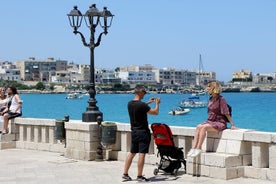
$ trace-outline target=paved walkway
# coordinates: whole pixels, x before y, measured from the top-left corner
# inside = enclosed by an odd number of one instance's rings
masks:
[[[13,184],[17,183],[24,184],[30,184],[34,183],[43,184],[74,184],[90,184],[97,183],[101,184],[132,183],[137,183],[137,181],[123,182],[121,180],[121,176],[124,163],[120,161],[104,161],[100,162],[92,161],[79,161],[65,158],[65,157],[58,153],[29,150],[11,149],[7,150],[0,150],[0,184]],[[193,183],[220,184],[224,183],[255,184],[272,184],[273,182],[251,179],[242,178],[225,181],[225,180],[214,179],[205,177],[193,177],[189,175],[180,174],[177,178],[172,176],[160,174],[156,176],[153,175],[154,165],[145,165],[144,172],[145,176],[151,178],[151,183],[166,184],[184,183],[188,184]],[[136,163],[133,163],[129,173],[134,179],[136,175]]]

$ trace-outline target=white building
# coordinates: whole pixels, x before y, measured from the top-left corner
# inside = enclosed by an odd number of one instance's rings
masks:
[[[16,81],[21,81],[20,72],[20,70],[15,68],[17,67],[16,66],[10,62],[6,61],[4,62],[0,62],[0,78],[1,80]]]
[[[151,71],[129,71],[121,72],[120,70],[119,74],[119,78],[120,76],[122,82],[129,83],[156,83],[155,77],[155,73]]]
[[[131,66],[120,67],[120,71],[118,73],[118,77],[121,78],[121,82],[126,83],[156,83],[156,77],[153,66],[149,64],[147,64],[143,66],[139,66],[135,65]]]
[[[192,85],[196,83],[196,72],[192,72],[187,70],[178,70],[174,68],[165,68],[159,70],[159,77],[158,82],[159,82],[164,85]]]
[[[272,84],[270,83],[276,84],[276,72],[268,74],[257,74],[253,76],[253,82],[257,84]]]

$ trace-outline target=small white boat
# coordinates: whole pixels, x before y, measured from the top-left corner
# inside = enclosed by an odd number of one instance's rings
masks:
[[[206,92],[204,91],[197,91],[199,92],[192,93],[191,96],[202,96],[206,95]]]
[[[180,102],[179,106],[182,108],[200,108],[207,107],[208,105],[208,101],[201,101],[199,96],[192,96],[187,99],[184,99]]]
[[[78,93],[71,93],[73,94],[69,94],[64,98],[69,99],[79,99],[83,98],[83,95],[82,95]]]
[[[183,108],[201,108],[206,107],[208,106],[208,102],[206,101],[198,101],[188,100],[184,100],[180,102],[180,106]]]
[[[187,113],[190,112],[190,109],[186,108],[177,108],[175,109],[174,109],[167,114],[172,115],[182,115]]]

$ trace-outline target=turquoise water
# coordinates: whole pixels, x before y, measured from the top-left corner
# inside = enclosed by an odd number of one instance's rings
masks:
[[[226,93],[221,94],[226,98],[228,103],[232,106],[232,116],[236,125],[241,128],[252,129],[271,132],[276,132],[276,122],[274,119],[276,116],[276,93]],[[85,96],[81,99],[70,100],[66,99],[65,100],[66,94],[20,94],[23,101],[23,117],[40,118],[59,119],[64,117],[64,115],[69,115],[70,119],[81,120],[82,118],[82,114],[88,105],[87,101],[89,97]],[[192,109],[188,114],[176,116],[167,115],[169,111],[179,103],[183,98],[187,98],[189,94],[149,94],[145,96],[145,100],[147,100],[151,97],[161,97],[160,112],[158,116],[149,115],[149,123],[162,122],[169,125],[194,127],[199,123],[207,119],[207,108]],[[97,105],[102,113],[104,121],[113,121],[125,123],[129,123],[129,119],[126,106],[128,101],[133,98],[133,94],[97,94],[96,98],[98,102]],[[200,98],[208,99],[208,95]]]

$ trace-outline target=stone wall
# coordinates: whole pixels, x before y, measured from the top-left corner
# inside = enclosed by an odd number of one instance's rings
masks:
[[[241,177],[245,177],[276,181],[276,133],[263,132],[245,129],[233,130],[229,129],[217,134],[208,134],[203,145],[203,152],[198,158],[187,158],[187,174],[197,175],[225,179],[231,179]],[[4,135],[0,135],[0,149],[16,148],[29,149],[58,152],[62,153],[69,158],[81,160],[97,160],[97,151],[99,144],[99,127],[97,123],[89,123],[78,121],[73,121],[65,122],[66,136],[66,140],[55,140],[55,134],[56,120],[49,119],[17,118],[12,120],[10,126],[12,130],[10,134]],[[124,161],[130,149],[130,143],[131,139],[130,128],[129,124],[116,123],[117,128],[116,133],[116,142],[115,144],[104,147],[104,159],[111,159]],[[187,153],[192,146],[195,127],[176,127],[170,126],[174,137],[175,146],[183,148],[184,156],[186,158]],[[152,137],[149,153],[146,158],[146,163],[151,164],[159,163],[159,158],[157,156],[158,151],[155,145]],[[136,157],[134,161],[138,161]]]

